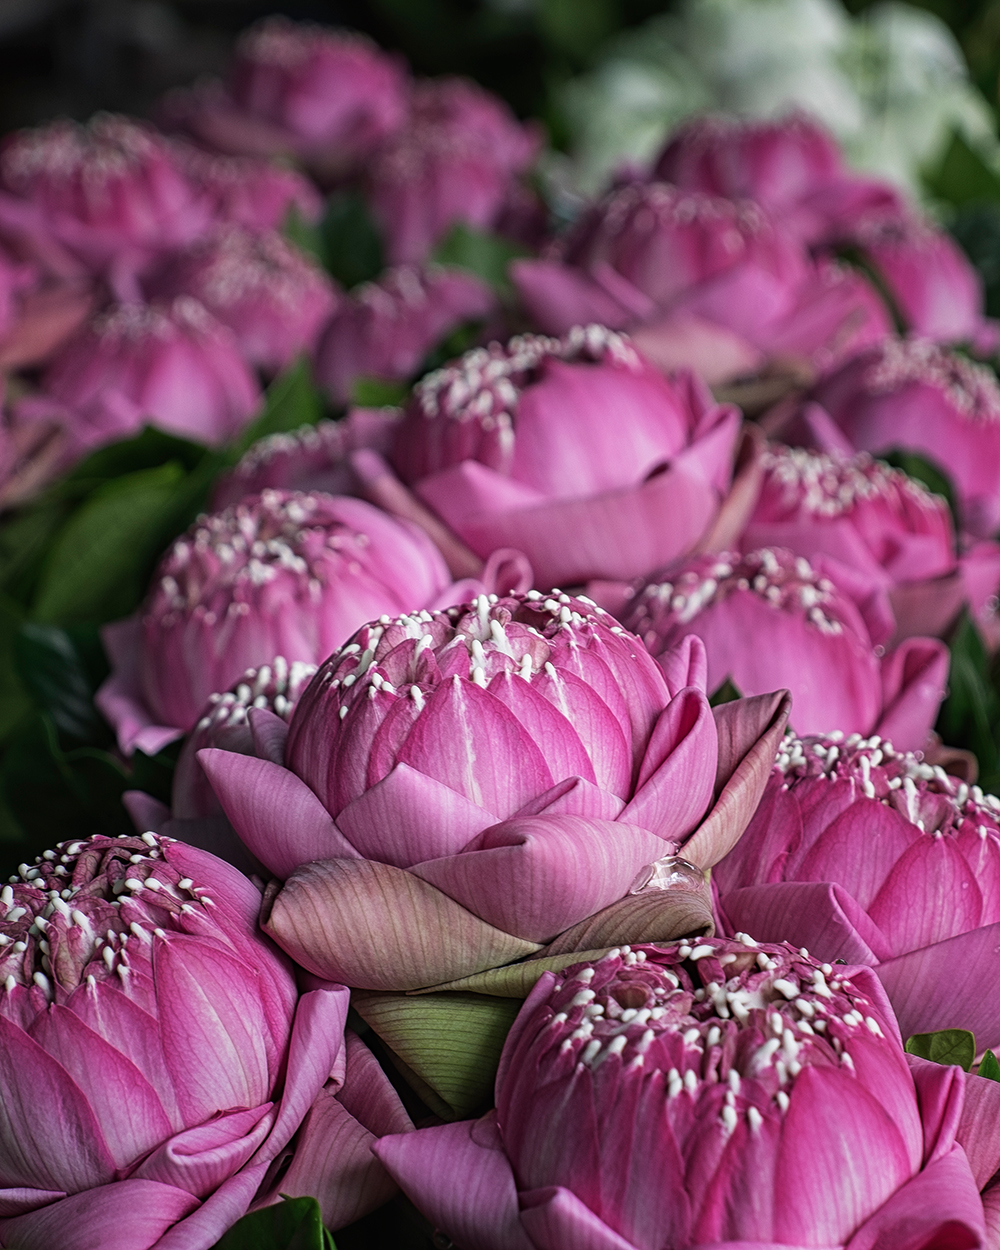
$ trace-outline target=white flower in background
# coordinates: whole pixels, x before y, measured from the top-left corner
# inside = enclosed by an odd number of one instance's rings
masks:
[[[920,193],[920,170],[935,163],[956,127],[989,160],[1000,159],[992,110],[970,81],[961,50],[945,25],[930,13],[890,0],[853,19],[836,0],[686,0],[677,12],[658,17],[612,41],[597,68],[566,84],[561,101],[574,138],[572,161],[558,175],[587,193],[595,190],[624,162],[646,162],[654,156],[668,133],[685,116],[708,109],[761,117],[778,117],[798,107],[818,116],[842,142],[852,164],[887,177],[913,193]]]

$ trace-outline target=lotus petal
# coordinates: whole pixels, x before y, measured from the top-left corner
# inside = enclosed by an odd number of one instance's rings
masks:
[[[571,1191],[561,1186],[520,1192],[518,1196],[521,1206],[521,1222],[537,1250],[636,1250],[635,1246],[615,1232],[597,1216]]]

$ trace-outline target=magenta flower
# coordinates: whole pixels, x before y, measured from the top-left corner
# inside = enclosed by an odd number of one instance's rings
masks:
[[[503,546],[523,551],[533,565],[537,586],[580,583],[590,578],[632,578],[692,548],[713,522],[729,486],[740,415],[733,407],[716,404],[705,387],[689,373],[666,379],[621,336],[596,326],[574,330],[561,341],[527,335],[471,352],[420,382],[395,441],[395,466],[423,500],[481,557]]]
[[[378,280],[355,289],[341,305],[327,327],[317,351],[316,376],[338,403],[349,403],[355,381],[362,377],[401,382],[412,378],[426,357],[449,333],[467,321],[482,319],[496,307],[496,300],[489,288],[469,272],[439,267],[400,266],[383,273]]]
[[[370,153],[372,145],[400,127],[405,115],[408,87],[405,67],[362,37],[274,16],[255,25],[240,38],[227,81],[175,93],[163,103],[164,120],[185,129],[217,151],[258,155],[292,154],[298,156],[324,175],[341,174]]]
[[[755,509],[739,541],[745,552],[765,547],[782,547],[810,560],[827,556],[887,589],[896,621],[896,639],[917,635],[941,635],[954,620],[964,599],[971,594],[978,607],[995,590],[1000,571],[992,544],[975,549],[958,560],[950,515],[945,501],[905,474],[871,458],[867,453],[816,452],[773,444],[761,456],[763,481]],[[989,589],[976,593],[981,572]]]
[[[765,548],[745,555],[698,556],[673,565],[637,591],[623,622],[641,636],[654,656],[669,651],[682,637],[694,633],[704,641],[708,659],[708,690],[716,691],[728,678],[741,694],[754,695],[783,685],[792,692],[792,718],[799,733],[820,732],[820,727],[833,725],[847,733],[882,733],[908,749],[919,749],[928,737],[943,696],[949,661],[946,645],[934,638],[909,638],[882,659],[883,645],[894,630],[890,611],[866,579],[854,588],[838,568],[839,586],[790,550]]]
[[[2,1086],[0,1142],[0,1240],[29,1250],[55,1244],[74,1250],[98,1244],[111,1250],[207,1250],[246,1209],[339,1061],[343,1072],[343,1027],[347,1005],[344,987],[325,987],[299,997],[290,964],[255,927],[261,898],[250,882],[221,861],[191,847],[149,834],[141,838],[104,838],[61,844],[0,892]]]
[[[691,366],[713,382],[755,371],[768,356],[798,356],[820,368],[890,331],[890,321],[878,296],[860,276],[829,262],[814,263],[797,235],[752,202],[732,200],[656,183],[629,183],[600,199],[551,253],[543,259],[514,262],[511,274],[534,323],[549,333],[563,333],[573,325],[592,320],[631,331],[642,350],[661,367]]]
[[[252,230],[281,230],[293,210],[304,220],[315,223],[323,214],[324,202],[318,190],[309,178],[284,164],[275,161],[211,153],[176,140],[171,148],[188,178],[205,193],[211,205],[214,220],[242,225]]]
[[[886,988],[905,1035],[951,1027],[972,1029],[980,1045],[1000,1045],[1000,1021],[994,997],[976,988],[985,960],[993,957],[1000,929],[1000,801],[922,761],[922,756],[896,751],[887,740],[835,734],[804,739],[786,738],[763,800],[742,841],[712,873],[724,912],[735,926],[753,922],[764,935],[780,932],[823,957],[873,965]]]
[[[322,329],[339,302],[331,279],[312,261],[275,231],[258,232],[230,224],[219,229],[183,253],[175,255],[151,284],[157,297],[193,296],[218,320],[232,331],[245,360],[269,373],[277,372],[302,353],[312,350]]]
[[[740,835],[788,712],[780,694],[737,703],[713,717],[703,691],[704,658],[699,644],[684,643],[660,671],[638,642],[597,609],[555,591],[551,599],[531,592],[498,600],[483,595],[473,605],[367,625],[321,668],[296,705],[282,752],[283,722],[258,710],[248,714],[261,759],[215,748],[197,755],[230,821],[254,856],[287,882],[270,909],[267,927],[302,966],[326,977],[337,967],[354,987],[407,989],[439,983],[531,954],[560,934],[561,950],[573,950],[591,917],[646,886],[670,908],[670,890],[656,890],[661,877],[689,894],[704,889],[700,872],[688,865],[671,873],[674,855],[706,868]]]
[[[25,398],[15,410],[21,418],[56,419],[64,424],[72,441],[81,450],[136,433],[146,423],[201,443],[218,444],[236,435],[263,403],[259,384],[242,357],[231,331],[214,319],[196,299],[184,295],[168,303],[117,305],[97,315],[61,347],[42,378],[42,395]]]
[[[738,940],[614,949],[602,960],[543,975],[521,1010],[505,1042],[496,1084],[497,1108],[483,1119],[386,1137],[374,1150],[407,1194],[432,1221],[466,1250],[660,1250],[670,1248],[833,1247],[980,1245],[984,1213],[968,1158],[956,1139],[965,1073],[931,1064],[911,1075],[891,1009],[869,968],[822,964],[786,944],[763,946],[742,934]]]
[[[993,372],[925,339],[889,339],[859,354],[817,385],[811,397],[832,418],[836,428],[831,429],[821,413],[805,411],[806,438],[825,449],[839,442],[878,455],[898,448],[925,457],[949,476],[956,491],[963,527],[978,537],[992,536],[1000,526],[1000,390]]]
[[[530,167],[540,146],[540,134],[519,122],[503,101],[469,81],[455,77],[421,81],[413,89],[407,123],[378,149],[366,165],[365,174],[372,207],[386,240],[388,260],[394,264],[423,262],[452,225],[459,222],[477,229],[489,229],[499,219],[513,181]]]
[[[122,749],[154,752],[192,727],[210,695],[225,690],[247,670],[282,656],[290,662],[318,663],[368,619],[434,603],[451,584],[444,561],[423,532],[357,499],[268,490],[216,515],[201,517],[162,560],[146,603],[136,616],[106,628],[104,636],[114,670],[97,695],[99,705],[116,727]]]

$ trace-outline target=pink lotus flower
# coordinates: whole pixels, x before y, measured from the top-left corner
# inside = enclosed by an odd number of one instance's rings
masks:
[[[263,402],[259,384],[242,357],[231,331],[213,318],[196,299],[185,295],[167,303],[117,305],[95,317],[59,350],[42,379],[42,395],[21,400],[15,412],[22,419],[54,419],[63,423],[78,451],[135,433],[146,423],[201,443],[218,444],[234,436],[257,411]]]
[[[574,324],[593,320],[631,331],[641,349],[662,368],[694,367],[712,383],[757,370],[767,357],[800,357],[825,370],[833,360],[890,332],[890,322],[880,299],[860,276],[829,262],[813,262],[798,237],[755,204],[681,190],[665,183],[632,183],[613,191],[596,203],[552,254],[542,259],[515,261],[510,271],[528,312],[543,331],[562,334]]]
[[[543,975],[521,1010],[505,1042],[496,1084],[497,1108],[482,1119],[386,1137],[374,1149],[407,1194],[444,1233],[468,1250],[641,1250],[768,1247],[977,1246],[983,1244],[983,1208],[967,1155],[955,1139],[966,1075],[959,1069],[927,1064],[911,1075],[891,1009],[869,968],[824,965],[786,944],[763,946],[742,934],[741,940],[615,949],[602,960]]]
[[[901,195],[889,184],[849,171],[834,137],[813,118],[797,113],[777,120],[740,118],[733,116],[698,116],[678,127],[653,166],[653,177],[686,190],[737,199],[753,199],[808,243],[842,239],[854,223],[875,213],[900,216],[905,210]]]
[[[167,249],[187,245],[210,225],[213,210],[207,197],[185,175],[169,142],[146,125],[124,118],[100,113],[85,126],[61,120],[40,128],[18,132],[7,140],[0,155],[0,186],[30,204],[49,233],[96,274],[107,277],[122,298],[136,298],[135,277]]]
[[[837,568],[839,586],[789,550],[767,548],[744,555],[699,556],[669,567],[638,591],[623,622],[641,636],[653,655],[668,654],[681,637],[694,633],[704,641],[708,660],[708,690],[715,691],[728,679],[741,694],[754,695],[783,685],[792,692],[794,724],[799,733],[813,733],[830,724],[847,733],[882,733],[908,749],[920,749],[929,734],[945,691],[949,659],[947,647],[935,638],[909,638],[881,659],[882,647],[894,630],[891,614],[867,580],[852,588],[846,569]]]
[[[210,695],[225,690],[247,670],[282,656],[289,662],[319,663],[369,618],[436,603],[451,584],[444,561],[422,531],[385,514],[361,500],[316,494],[264,491],[217,515],[200,518],[162,560],[146,603],[136,616],[106,628],[104,636],[114,671],[97,695],[99,705],[117,729],[121,750],[153,753],[192,727]]]
[[[275,231],[258,232],[230,224],[217,230],[185,252],[175,255],[150,285],[153,294],[160,297],[193,296],[218,320],[232,331],[245,360],[269,373],[277,372],[302,353],[312,349],[339,300],[330,278],[313,262]]]
[[[109,1250],[208,1250],[254,1200],[273,1160],[283,1152],[333,1070],[343,1080],[343,1030],[348,998],[342,986],[329,986],[298,996],[292,968],[255,926],[261,898],[252,884],[223,862],[190,847],[149,834],[141,838],[96,838],[57,846],[0,893],[3,992],[0,998],[2,1121],[0,1128],[0,1240],[27,1250],[56,1244],[74,1250],[99,1244]]]
[[[685,373],[669,381],[647,363],[625,338],[597,326],[574,330],[560,342],[527,335],[471,352],[418,384],[392,453],[397,469],[421,497],[480,557],[504,546],[524,551],[533,566],[538,586],[577,584],[589,578],[633,578],[692,548],[713,523],[730,483],[734,447],[739,431],[739,413],[730,406],[719,406],[695,377]]]
[[[315,222],[323,215],[324,202],[317,188],[307,177],[286,165],[267,160],[210,153],[176,140],[171,150],[186,175],[209,199],[214,221],[235,223],[253,230],[281,230],[293,209],[304,221]]]
[[[954,534],[947,503],[905,474],[871,458],[866,451],[849,456],[839,451],[825,453],[773,444],[760,457],[764,480],[754,511],[739,543],[745,553],[764,547],[782,547],[811,560],[821,556],[829,557],[887,590],[896,621],[896,639],[917,635],[941,635],[952,624],[967,597],[979,611],[1000,580],[997,545],[983,543],[957,559]]]
[[[433,347],[466,321],[482,319],[497,306],[495,298],[487,286],[471,274],[455,268],[400,266],[351,292],[327,327],[317,351],[316,376],[338,403],[349,403],[355,381],[362,377],[401,382],[412,377]]]
[[[286,883],[271,905],[266,927],[303,967],[326,977],[337,967],[354,987],[406,989],[441,983],[533,953],[560,933],[560,950],[573,950],[592,915],[618,907],[627,930],[630,891],[648,889],[669,911],[674,896],[656,883],[679,884],[685,897],[705,887],[699,871],[672,860],[678,852],[700,868],[709,866],[740,834],[788,711],[781,694],[739,702],[713,716],[703,692],[703,654],[698,643],[678,646],[663,672],[608,615],[566,595],[529,594],[496,600],[482,595],[473,605],[367,625],[321,668],[297,703],[283,751],[284,722],[259,710],[248,714],[261,759],[212,748],[197,755],[230,821],[253,854]]]
[[[922,761],[922,756],[897,751],[884,739],[835,734],[786,740],[764,797],[742,841],[713,871],[724,914],[734,926],[752,923],[765,936],[779,932],[821,956],[875,966],[890,997],[904,1035],[955,1027],[973,1030],[980,1045],[1000,1045],[1000,1021],[994,997],[977,988],[986,962],[994,957],[1000,927],[1000,801]]]
[[[859,354],[817,385],[811,397],[832,419],[832,426],[816,408],[804,411],[801,432],[807,440],[825,450],[838,444],[878,455],[893,450],[907,450],[925,458],[948,475],[956,491],[963,527],[977,537],[992,536],[1000,526],[1000,389],[991,371],[924,339],[888,340]]]
[[[403,124],[408,87],[404,66],[362,37],[307,23],[296,23],[274,16],[257,24],[241,36],[227,81],[173,93],[163,104],[164,121],[187,130],[218,151],[259,155],[290,154],[298,156],[324,175],[341,174],[369,154],[373,145]]]
[[[372,208],[385,237],[390,264],[425,262],[433,246],[458,222],[481,230],[493,226],[505,205],[512,182],[530,167],[540,147],[540,134],[518,122],[501,99],[464,79],[445,78],[420,82],[413,89],[409,115],[404,126],[381,146],[366,165],[365,174]]]

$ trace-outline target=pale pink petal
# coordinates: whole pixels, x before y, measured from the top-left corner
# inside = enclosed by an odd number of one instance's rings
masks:
[[[572,777],[559,782],[549,790],[533,798],[516,813],[514,818],[541,815],[567,815],[611,821],[616,821],[624,809],[626,803],[616,795],[589,783],[578,777]]]
[[[151,1180],[183,1190],[204,1199],[246,1164],[264,1140],[273,1122],[272,1103],[265,1103],[261,1107],[228,1113],[187,1130],[165,1141],[145,1159],[132,1174],[134,1178]]]
[[[1000,1167],[1000,1082],[977,1076],[970,1075],[966,1080],[960,1118],[955,1138],[965,1151],[978,1188],[984,1188]]]
[[[940,704],[944,697],[950,659],[947,647],[940,640],[927,638],[908,638],[886,657],[882,664],[883,710],[875,732],[893,743],[897,750],[918,750],[922,748],[936,719]]]
[[[620,1236],[591,1211],[572,1191],[562,1187],[526,1191],[519,1194],[521,1206],[521,1222],[537,1250],[637,1250],[633,1243]]]
[[[198,1200],[184,1191],[146,1180],[125,1180],[75,1193],[36,1212],[0,1221],[0,1237],[5,1245],[25,1250],[96,1250],[149,1250],[158,1245],[163,1233],[199,1205]],[[188,1244],[188,1250],[201,1250],[194,1242]]]
[[[680,841],[697,826],[708,809],[714,789],[718,759],[718,737],[711,709],[703,692],[692,687],[678,693],[659,716],[641,765],[634,796],[623,812],[622,819],[650,829],[667,841]]]

